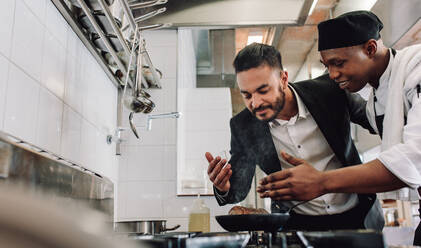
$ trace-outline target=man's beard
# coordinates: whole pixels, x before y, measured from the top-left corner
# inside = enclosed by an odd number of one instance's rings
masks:
[[[262,110],[267,109],[271,109],[275,112],[273,114],[270,118],[261,120],[265,122],[269,122],[273,121],[282,110],[285,104],[285,95],[284,91],[280,88],[279,90],[280,92],[280,96],[277,97],[275,102],[273,104],[264,106],[259,106],[261,107],[252,110],[252,114],[258,118],[256,112]]]

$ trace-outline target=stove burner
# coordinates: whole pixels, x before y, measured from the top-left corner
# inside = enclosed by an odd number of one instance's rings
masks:
[[[342,231],[310,232],[294,231],[270,233],[264,232],[251,232],[251,238],[246,248],[314,248],[312,247],[323,248],[337,247],[346,248],[352,248],[356,247],[361,248],[384,248],[385,244],[382,233],[370,230],[344,230]]]
[[[286,247],[291,248],[297,248],[306,247],[301,239],[300,239],[295,231],[288,232],[279,232],[275,233],[261,232],[251,232],[251,237],[250,241],[246,247],[249,248],[270,248],[274,247],[278,248],[282,248]]]

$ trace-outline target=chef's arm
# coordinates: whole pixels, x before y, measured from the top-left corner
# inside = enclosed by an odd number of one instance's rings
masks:
[[[328,171],[319,171],[303,159],[297,158],[283,152],[282,154],[283,158],[295,167],[273,173],[262,179],[257,190],[261,197],[269,197],[273,200],[310,200],[328,193],[370,193],[385,192],[409,186],[415,189],[421,185],[421,179],[416,172],[413,177],[401,177],[406,174],[393,173],[381,160],[377,159],[364,164],[356,165]],[[399,169],[404,168],[401,165]]]
[[[405,95],[410,101],[411,107],[408,112],[407,118],[407,122],[403,130],[403,142],[379,154],[378,158],[365,164],[343,168],[333,171],[326,172],[327,181],[326,190],[334,192],[347,192],[368,193],[381,192],[393,190],[403,187],[417,188],[421,183],[420,165],[421,157],[421,119],[421,100],[418,96],[417,87],[415,87]],[[351,119],[352,113],[356,114],[360,112],[358,106],[359,99],[349,95],[348,100],[350,107]]]
[[[343,168],[324,172],[322,181],[325,193],[370,193],[385,192],[402,188],[408,186],[388,170],[380,160],[376,159],[364,164],[354,166],[350,166]]]

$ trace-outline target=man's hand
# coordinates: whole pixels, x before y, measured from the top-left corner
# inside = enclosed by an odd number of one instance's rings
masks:
[[[261,198],[267,198],[269,197],[273,200],[310,200],[324,194],[323,181],[324,181],[323,172],[318,171],[304,160],[293,157],[287,153],[281,152],[282,157],[289,163],[296,166],[295,167],[283,170],[273,173],[264,178],[260,181],[260,185],[257,189]]]
[[[229,180],[232,174],[231,165],[229,164],[225,164],[228,162],[224,159],[221,159],[218,155],[215,159],[209,152],[205,152],[205,156],[209,164],[207,172],[208,175],[210,180],[217,189],[222,192],[228,192],[230,188],[230,182]]]

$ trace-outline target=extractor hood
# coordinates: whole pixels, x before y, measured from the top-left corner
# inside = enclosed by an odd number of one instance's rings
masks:
[[[409,42],[400,42],[403,44],[397,44],[413,26],[420,22],[421,18],[421,0],[407,0],[403,1],[385,0],[381,1],[377,1],[372,10],[382,21],[384,25],[382,32],[381,30],[382,39],[387,46],[391,47],[397,45],[397,48],[400,49],[408,45],[412,44]],[[416,28],[421,26],[419,23]]]
[[[213,27],[217,26],[222,27],[256,26],[269,25],[301,25],[305,22],[312,4],[314,0],[171,0],[165,6],[167,9],[164,15],[160,15],[149,19],[141,24],[172,23],[173,27],[188,27],[203,26]],[[135,18],[149,13],[158,7],[138,9],[133,12]]]

